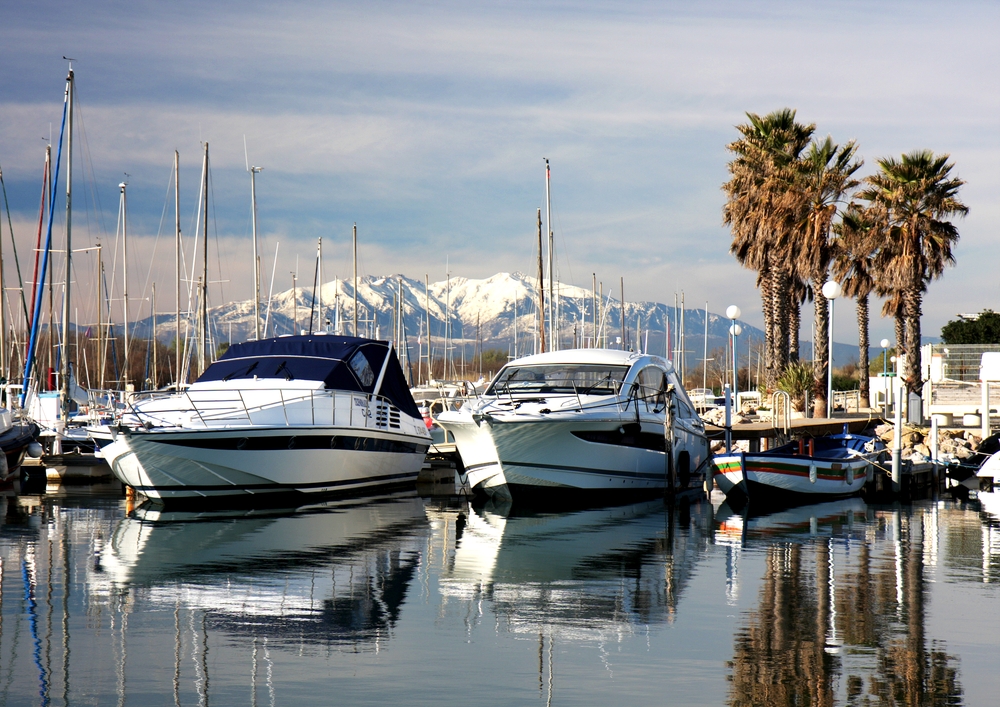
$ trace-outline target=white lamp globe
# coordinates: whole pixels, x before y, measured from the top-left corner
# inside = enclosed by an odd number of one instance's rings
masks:
[[[838,298],[843,292],[841,285],[832,280],[825,283],[822,288],[822,292],[825,298],[830,300]]]
[[[741,314],[741,311],[739,307],[735,305],[730,305],[726,311],[726,315],[728,319],[734,320],[739,318]]]
[[[730,328],[730,332],[733,336],[737,336],[741,335],[742,331],[742,327],[738,323],[734,323]]]
[[[883,339],[880,341],[880,345],[883,349],[887,349],[889,347],[889,343],[890,343],[888,339]]]

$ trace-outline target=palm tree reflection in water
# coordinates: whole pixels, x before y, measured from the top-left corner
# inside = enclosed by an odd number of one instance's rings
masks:
[[[868,539],[852,540],[850,556],[831,554],[834,544],[829,538],[815,538],[805,543],[777,542],[767,550],[766,568],[757,608],[747,614],[745,623],[735,634],[734,658],[730,663],[730,703],[733,707],[803,705],[957,705],[962,703],[956,662],[938,642],[926,640],[923,538],[923,522],[920,516],[899,517],[899,511],[885,514],[884,521],[895,515],[896,557],[874,557]],[[836,567],[851,562],[852,568]]]

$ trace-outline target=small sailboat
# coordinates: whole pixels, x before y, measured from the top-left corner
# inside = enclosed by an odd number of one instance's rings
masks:
[[[874,472],[873,463],[886,447],[877,438],[851,434],[845,431],[841,434],[796,440],[767,451],[751,453],[738,451],[714,456],[712,464],[715,483],[727,497],[737,501],[751,499],[755,503],[777,504],[798,502],[809,499],[845,497],[858,494]]]

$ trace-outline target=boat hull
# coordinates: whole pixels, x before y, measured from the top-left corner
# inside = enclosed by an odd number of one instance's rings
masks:
[[[863,457],[832,459],[822,459],[790,455],[746,454],[717,455],[713,460],[713,477],[719,489],[729,497],[780,502],[796,499],[819,498],[832,498],[855,495],[861,491],[871,471],[871,461]]]
[[[113,441],[101,449],[116,478],[150,498],[164,503],[213,498],[224,498],[247,501],[275,495],[350,493],[415,484],[430,440],[406,434],[346,428],[283,428],[230,429],[215,431],[144,431],[130,430],[117,433]]]
[[[651,448],[650,440],[663,440],[663,424],[642,423],[641,434],[631,438],[620,433],[620,420],[540,419],[524,421],[482,421],[477,425],[471,415],[462,415],[463,419],[450,418],[438,421],[454,434],[462,459],[468,483],[474,490],[504,497],[526,494],[536,495],[549,493],[562,497],[568,492],[639,495],[662,493],[667,485],[667,459],[664,451]],[[707,457],[707,442],[695,433],[681,432],[677,437],[675,452],[677,457],[686,452],[686,468],[677,476],[681,487],[701,486],[703,465]],[[635,438],[644,440],[637,444]]]
[[[0,482],[16,477],[24,460],[27,448],[37,437],[39,432],[39,427],[33,423],[19,423],[13,425],[0,435],[0,451],[3,455],[3,462],[0,471]]]

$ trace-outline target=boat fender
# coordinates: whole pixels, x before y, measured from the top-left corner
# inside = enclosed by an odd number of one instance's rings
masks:
[[[28,456],[36,459],[41,457],[44,451],[42,445],[36,441],[32,441],[27,447],[26,451]]]
[[[817,480],[817,468],[816,464],[810,464],[809,469],[809,477],[810,483],[815,484]]]

